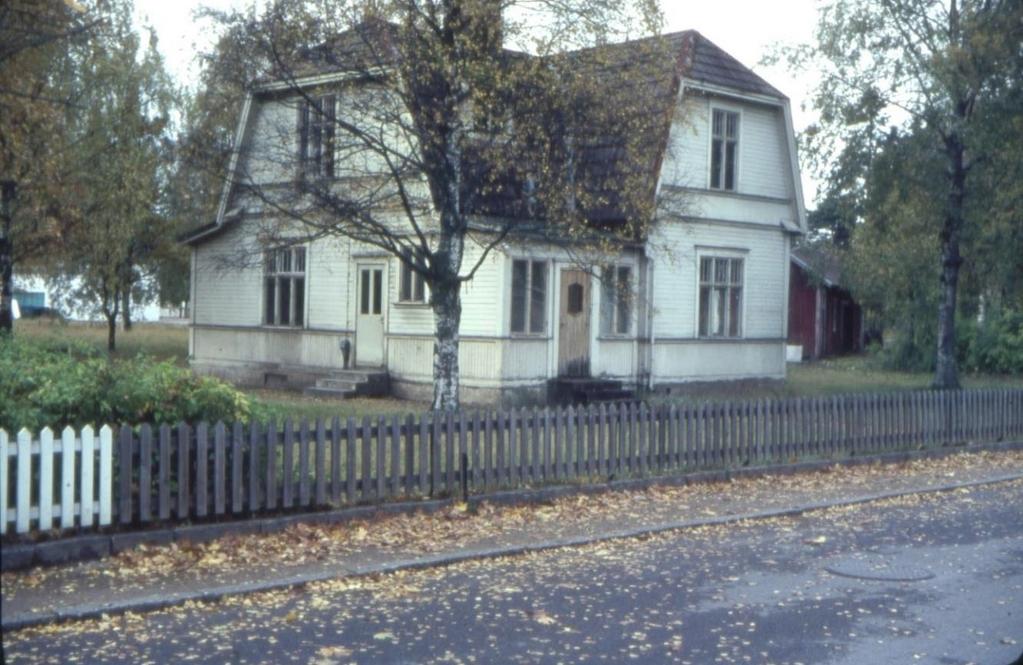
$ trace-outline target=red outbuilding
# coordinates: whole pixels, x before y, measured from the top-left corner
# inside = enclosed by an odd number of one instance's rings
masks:
[[[816,359],[859,352],[863,349],[863,318],[861,309],[848,290],[841,285],[841,270],[838,257],[825,250],[803,247],[792,250],[791,256],[788,341],[791,353],[795,353],[802,359]],[[792,347],[802,347],[798,352]]]

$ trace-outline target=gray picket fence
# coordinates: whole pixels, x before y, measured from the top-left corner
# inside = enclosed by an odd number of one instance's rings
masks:
[[[113,440],[113,521],[123,526],[249,516],[275,512],[467,493],[484,494],[500,489],[567,482],[604,482],[610,479],[851,456],[900,450],[1023,439],[1023,389],[994,390],[926,391],[686,404],[621,403],[579,407],[485,410],[308,422],[211,424],[120,427]]]

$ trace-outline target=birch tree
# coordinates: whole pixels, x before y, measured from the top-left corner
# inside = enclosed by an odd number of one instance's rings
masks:
[[[282,140],[280,153],[261,156],[295,175],[292,182],[264,184],[257,173],[236,172],[234,188],[282,221],[277,228],[264,228],[264,236],[280,243],[299,227],[302,241],[325,236],[340,236],[381,249],[397,258],[427,284],[434,318],[434,409],[454,410],[459,404],[458,355],[462,288],[497,245],[518,233],[577,252],[620,250],[621,243],[639,240],[653,219],[655,204],[650,174],[660,153],[650,140],[671,118],[650,111],[649,88],[671,95],[677,90],[676,57],[654,37],[623,49],[610,43],[657,33],[660,17],[654,4],[646,0],[515,1],[511,0],[325,0],[317,3],[277,2],[264,15],[236,14],[223,17],[229,28],[246,35],[252,76],[280,97],[293,99],[306,151],[296,157],[292,141]],[[311,83],[310,76],[329,72],[342,74],[331,85]],[[465,259],[469,241],[479,246],[472,262]],[[295,125],[285,122],[280,135],[294,137]]]

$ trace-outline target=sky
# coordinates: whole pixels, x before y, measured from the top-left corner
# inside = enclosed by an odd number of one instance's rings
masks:
[[[778,2],[759,0],[721,0],[714,2],[687,0],[660,0],[665,16],[664,32],[695,29],[786,94],[791,100],[795,128],[798,133],[813,121],[814,115],[803,107],[815,82],[813,76],[791,74],[783,64],[765,68],[758,63],[776,43],[793,45],[811,41],[821,0],[785,0]],[[208,27],[194,22],[192,14],[200,5],[221,9],[248,7],[253,0],[136,0],[136,10],[140,18],[156,28],[160,48],[169,69],[180,85],[195,87],[197,72],[195,54],[206,49],[213,42]],[[803,168],[804,196],[808,207],[812,208],[817,185]]]

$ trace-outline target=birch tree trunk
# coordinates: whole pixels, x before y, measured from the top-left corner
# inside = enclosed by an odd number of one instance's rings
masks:
[[[433,273],[431,301],[435,323],[434,366],[433,365],[434,389],[433,410],[454,411],[459,408],[459,334],[461,311],[459,272],[461,268],[464,246],[464,235],[457,231],[464,222],[458,208],[457,179],[447,198],[448,209],[441,216],[437,251],[433,255]]]
[[[432,300],[435,323],[435,337],[433,367],[434,385],[433,410],[453,411],[459,408],[459,330],[461,313],[460,292],[460,284],[456,279],[435,283]]]

